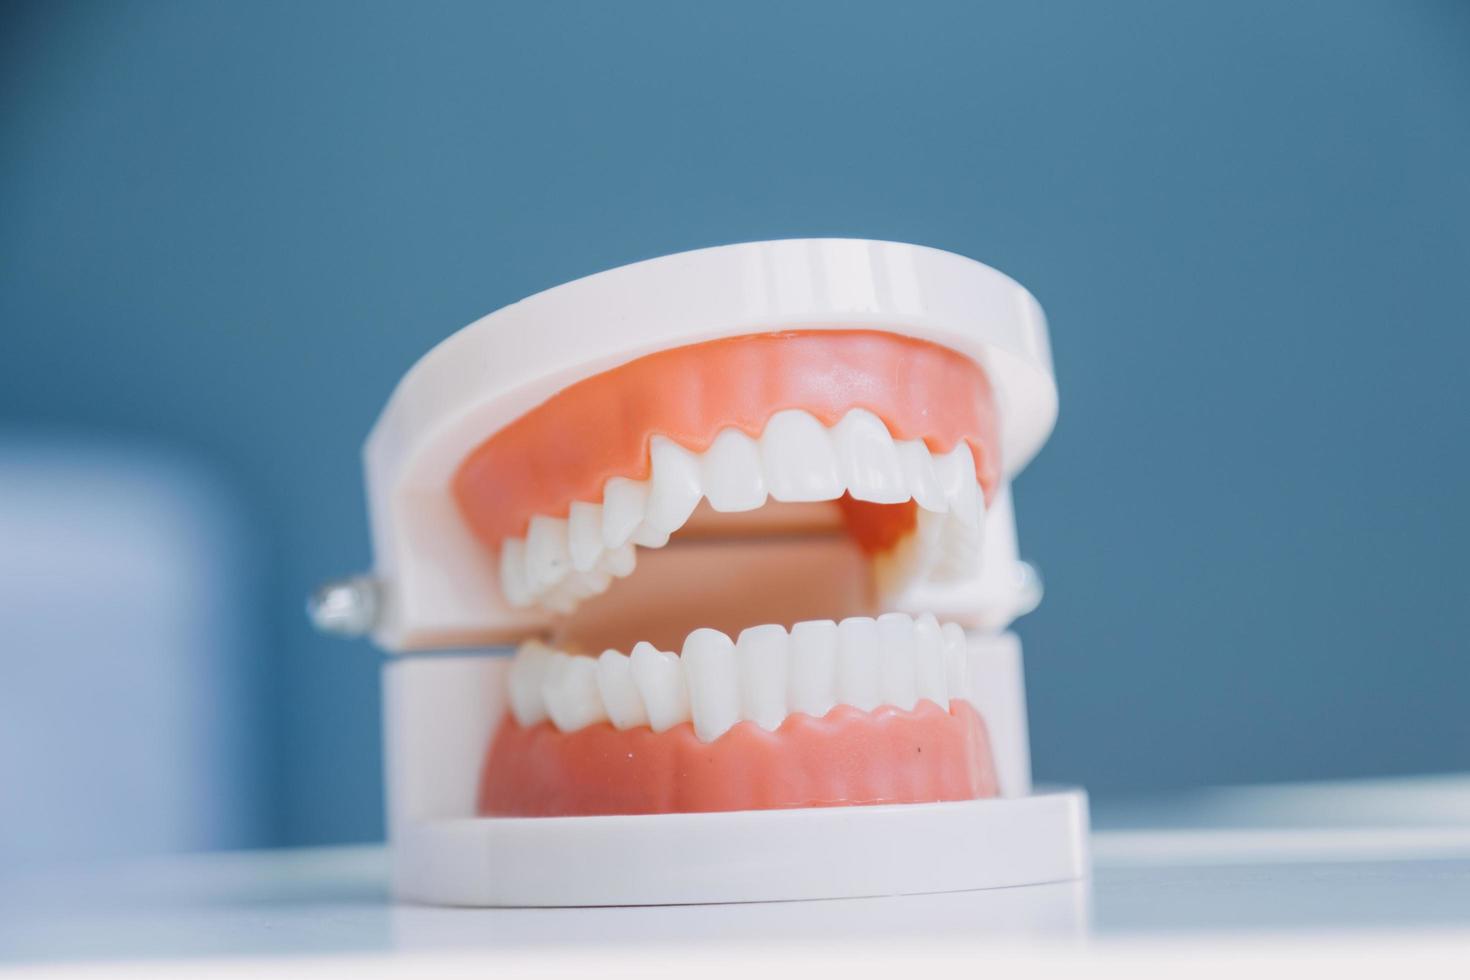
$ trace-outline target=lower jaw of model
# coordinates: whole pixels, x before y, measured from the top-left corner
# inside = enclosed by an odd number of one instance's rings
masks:
[[[513,606],[539,606],[556,616],[546,636],[522,643],[509,670],[509,710],[494,736],[481,773],[478,812],[492,816],[639,814],[967,800],[997,795],[996,777],[984,720],[974,706],[964,629],[928,614],[881,612],[906,589],[976,576],[996,453],[989,389],[978,367],[941,348],[891,335],[863,332],[740,338],[653,355],[574,386],[487,442],[462,467],[455,487],[462,511],[482,541],[497,550],[502,597]],[[694,372],[703,417],[690,419],[687,399],[638,401],[652,382],[688,383]],[[628,439],[620,451],[598,427],[567,423],[597,418]],[[529,472],[540,478],[510,490],[499,474]],[[772,381],[770,364],[806,366]]]

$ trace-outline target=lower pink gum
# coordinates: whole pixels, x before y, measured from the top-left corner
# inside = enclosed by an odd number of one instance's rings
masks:
[[[699,812],[965,800],[996,796],[997,784],[986,727],[980,714],[966,702],[955,700],[949,712],[926,700],[910,711],[884,706],[870,712],[842,704],[821,718],[793,713],[774,733],[744,721],[710,743],[699,742],[688,722],[660,734],[643,727],[620,732],[606,722],[563,734],[546,721],[526,729],[508,714],[494,737],[481,775],[477,812],[487,816],[557,816]]]

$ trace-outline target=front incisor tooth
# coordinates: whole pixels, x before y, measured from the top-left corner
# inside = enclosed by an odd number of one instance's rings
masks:
[[[740,720],[741,712],[739,680],[735,657],[734,645],[727,635],[717,630],[702,628],[694,631],[687,637],[680,656],[689,693],[690,711],[696,735],[703,742],[712,742]]]
[[[645,709],[651,729],[655,732],[662,732],[690,720],[690,708],[683,668],[678,657],[673,653],[660,651],[647,642],[639,642],[632,650],[629,658],[631,675]]]
[[[607,719],[602,697],[597,685],[597,665],[593,658],[557,653],[552,655],[541,685],[548,716],[560,731],[570,732]]]
[[[568,543],[571,562],[576,571],[587,572],[594,568],[603,550],[602,530],[603,524],[602,505],[574,500],[569,509],[568,526]]]
[[[948,503],[940,484],[935,468],[933,457],[922,440],[908,440],[894,443],[903,470],[906,484],[912,497],[920,508],[930,512],[942,513],[948,510]]]
[[[648,494],[648,483],[613,476],[604,483],[602,538],[604,549],[613,550],[625,544],[644,519]]]
[[[541,687],[552,651],[537,641],[527,641],[518,649],[508,671],[507,684],[511,710],[518,723],[524,727],[529,727],[546,720],[546,712]]]
[[[879,644],[875,621],[867,617],[851,617],[838,622],[837,685],[837,701],[870,712],[880,704],[879,663]]]
[[[842,495],[843,484],[836,453],[828,433],[816,418],[801,410],[785,410],[774,414],[769,420],[759,442],[764,477],[770,497],[783,502],[809,502],[836,499]]]
[[[833,428],[832,437],[847,492],[855,499],[884,504],[898,504],[910,499],[910,493],[894,443],[884,423],[873,413],[864,409],[852,409]]]
[[[689,518],[703,494],[699,459],[692,453],[665,437],[655,435],[651,440],[650,454],[652,471],[644,523],[655,531],[667,535],[681,527]]]
[[[915,637],[913,620],[907,614],[891,613],[880,616],[876,621],[879,650],[880,695],[883,703],[907,710],[913,708],[917,700],[915,677]]]
[[[630,658],[615,650],[610,649],[603,652],[597,660],[597,683],[609,720],[616,729],[624,730],[649,723],[648,715],[633,676]]]
[[[712,510],[719,512],[742,512],[759,508],[766,502],[767,492],[760,453],[756,441],[737,428],[726,428],[719,433],[701,459],[702,479],[705,496]]]
[[[526,566],[525,543],[521,538],[508,538],[502,541],[499,567],[501,591],[509,604],[516,607],[525,606],[531,601],[531,593],[526,577]]]
[[[767,624],[744,629],[736,641],[735,652],[741,692],[741,716],[768,731],[777,731],[787,714],[788,637],[781,625]]]
[[[531,519],[526,539],[526,562],[528,584],[533,593],[543,592],[563,580],[570,568],[567,520],[537,514]]]
[[[914,621],[915,653],[914,670],[917,699],[926,699],[947,710],[949,699],[944,652],[944,640],[940,625],[932,613],[924,613]]]
[[[789,681],[788,696],[792,712],[802,712],[816,718],[824,717],[837,703],[837,689],[838,627],[834,621],[803,621],[792,626],[789,649]]]
[[[955,623],[946,623],[941,628],[947,691],[952,699],[972,700],[971,686],[969,672],[968,643],[966,635],[962,627]]]

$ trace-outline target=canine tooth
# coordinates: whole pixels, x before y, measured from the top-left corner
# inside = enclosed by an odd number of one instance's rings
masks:
[[[690,710],[696,735],[703,742],[713,741],[739,721],[741,716],[740,692],[734,645],[727,635],[717,630],[702,628],[689,633],[680,656],[689,693]]]
[[[703,494],[699,458],[682,447],[665,437],[653,436],[650,449],[652,472],[644,522],[656,531],[668,534],[678,529],[687,521]]]
[[[531,593],[526,575],[526,558],[524,541],[519,538],[507,538],[502,542],[500,560],[500,589],[511,606],[525,606],[531,601]]]
[[[879,679],[879,642],[875,620],[867,617],[851,617],[838,622],[837,697],[839,702],[852,705],[866,711],[871,711],[881,703]]]
[[[633,533],[630,539],[631,543],[637,546],[656,549],[661,548],[669,542],[670,532],[653,527],[645,520]]]
[[[624,578],[631,574],[636,566],[636,551],[631,541],[624,544],[614,549],[605,551],[599,559],[596,570],[604,572],[616,578]]]
[[[641,481],[635,481],[622,477],[612,477],[604,483],[602,538],[604,548],[611,550],[621,547],[644,520],[648,493],[648,483]]]
[[[775,413],[769,420],[759,442],[766,485],[771,498],[785,502],[806,502],[830,500],[841,496],[844,488],[835,450],[827,432],[816,418],[801,410],[787,410]]]
[[[879,647],[879,670],[881,699],[883,703],[904,709],[913,709],[917,699],[915,679],[915,632],[912,618],[902,613],[889,613],[878,617],[876,624]]]
[[[742,717],[769,731],[775,731],[787,715],[788,637],[781,625],[767,624],[744,629],[736,640],[735,653],[740,682]]]
[[[648,724],[648,714],[633,678],[630,658],[616,650],[609,649],[603,652],[597,660],[597,684],[608,718],[615,728],[623,730],[642,725]]]
[[[541,685],[547,713],[558,729],[566,733],[608,719],[597,683],[597,664],[592,658],[558,653],[552,655]]]
[[[653,731],[663,732],[690,719],[689,697],[680,660],[675,654],[658,650],[648,642],[638,642],[630,654],[630,672]]]
[[[837,703],[838,626],[833,620],[799,622],[791,630],[789,652],[789,684],[788,697],[792,712],[802,712],[817,718],[825,716]]]
[[[546,711],[541,686],[552,651],[539,642],[527,641],[517,651],[508,672],[507,684],[511,710],[517,721],[525,728],[546,720]]]
[[[896,441],[895,447],[909,492],[920,508],[932,512],[942,513],[948,510],[948,502],[940,485],[932,456],[923,440]]]
[[[573,501],[570,506],[568,521],[568,536],[569,554],[573,566],[577,571],[586,572],[594,567],[603,550],[602,530],[603,524],[603,509],[601,504]]]
[[[984,508],[976,506],[979,495],[979,487],[975,476],[974,459],[968,444],[961,440],[948,452],[934,458],[935,472],[948,504],[949,510],[964,524],[971,527],[977,527]]]
[[[944,651],[944,640],[940,626],[935,616],[925,612],[914,620],[915,657],[914,672],[917,698],[931,701],[940,707],[948,709],[949,698]]]
[[[741,512],[758,508],[765,503],[767,494],[760,453],[756,441],[739,429],[727,428],[719,432],[701,459],[702,479],[705,495],[711,508],[718,512]]]
[[[526,539],[526,562],[528,583],[533,592],[541,592],[560,582],[566,575],[570,567],[567,520],[537,514],[531,519]]]
[[[832,436],[847,491],[853,498],[877,503],[892,504],[907,501],[910,497],[902,466],[892,438],[883,422],[871,412],[864,409],[852,409],[833,428]]]
[[[946,679],[946,684],[950,697],[965,700],[973,700],[970,685],[968,657],[968,643],[963,628],[955,623],[946,623],[941,628]]]

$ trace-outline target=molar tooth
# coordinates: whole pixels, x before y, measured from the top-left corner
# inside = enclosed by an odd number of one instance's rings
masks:
[[[532,592],[541,592],[560,582],[567,574],[570,567],[567,520],[540,515],[531,518],[526,539],[526,563],[528,583]]]
[[[948,709],[949,699],[944,651],[945,642],[939,623],[932,613],[924,613],[914,621],[915,653],[914,669],[916,694],[919,699],[927,699],[942,708]]]
[[[641,481],[635,481],[622,477],[612,477],[604,484],[602,538],[604,548],[611,550],[621,547],[643,521],[648,497],[648,483]]]
[[[976,531],[980,529],[985,514],[983,494],[978,484],[972,482],[968,487],[962,488],[949,498],[950,514],[967,530]]]
[[[948,510],[948,503],[936,472],[933,458],[922,439],[896,442],[895,446],[904,474],[906,486],[919,507],[930,512],[942,513]]]
[[[808,502],[835,499],[842,495],[844,487],[835,449],[827,432],[816,418],[801,410],[784,410],[774,414],[769,420],[759,442],[766,485],[771,498],[785,502]]]
[[[873,413],[864,409],[852,409],[834,427],[831,435],[848,492],[856,499],[885,504],[903,503],[911,497],[894,443],[884,423]]]
[[[742,717],[754,722],[767,731],[777,731],[787,714],[788,640],[786,632],[780,625],[766,624],[745,629],[740,633],[735,645],[735,655],[740,682]]]
[[[516,653],[508,672],[507,685],[511,710],[517,721],[524,727],[529,727],[545,720],[546,712],[541,686],[552,651],[539,642],[533,640],[522,644]]]
[[[648,715],[633,676],[630,658],[616,650],[610,649],[603,652],[597,660],[597,685],[609,719],[615,728],[622,730],[648,724]]]
[[[633,544],[629,541],[614,549],[606,551],[602,554],[597,563],[596,570],[606,573],[616,578],[624,578],[631,574],[636,566],[636,551]]]
[[[880,690],[883,703],[903,709],[913,709],[917,699],[915,676],[915,633],[913,620],[907,615],[899,613],[888,613],[877,618],[876,625],[879,647],[879,666]]]
[[[879,642],[875,620],[867,617],[851,617],[838,622],[837,698],[841,703],[850,704],[864,711],[871,711],[881,703],[879,677]]]
[[[817,718],[825,716],[837,703],[838,626],[834,621],[827,620],[801,622],[794,625],[791,630],[789,652],[789,704],[792,712],[802,712]]]
[[[726,428],[719,433],[701,459],[702,479],[705,494],[711,508],[718,512],[741,512],[759,508],[765,503],[767,494],[760,453],[756,441],[737,428]]]
[[[953,622],[942,625],[943,651],[947,689],[951,698],[972,701],[969,672],[967,639],[963,628]]]
[[[654,732],[663,732],[690,719],[690,707],[683,669],[679,659],[675,654],[658,650],[648,642],[638,642],[630,654],[630,672],[648,718],[648,723]]]
[[[594,723],[607,720],[607,716],[597,682],[597,664],[592,658],[558,653],[552,655],[541,685],[547,713],[558,729],[565,732],[575,731]]]
[[[528,605],[532,596],[526,574],[525,541],[519,538],[507,538],[502,541],[500,560],[500,589],[510,605],[518,607]]]
[[[570,558],[574,568],[581,572],[587,572],[595,566],[603,550],[602,530],[603,526],[603,507],[599,504],[575,501],[570,504],[568,522],[568,541]]]
[[[680,656],[689,693],[690,710],[696,735],[703,742],[713,741],[739,721],[741,716],[740,687],[733,643],[727,635],[717,630],[702,628],[689,633]]]
[[[666,535],[678,529],[687,521],[703,494],[699,459],[680,445],[662,436],[653,436],[650,447],[652,474],[644,522],[655,531]]]

